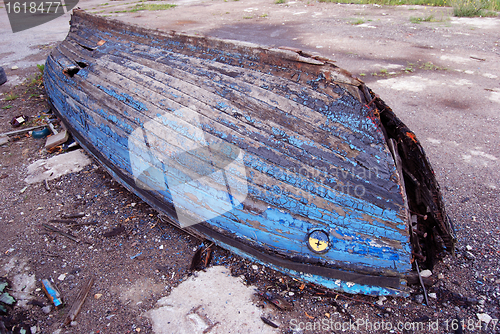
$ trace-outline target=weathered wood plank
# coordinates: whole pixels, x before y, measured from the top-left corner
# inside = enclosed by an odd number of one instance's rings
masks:
[[[357,256],[354,253],[364,253],[364,257],[369,253],[364,246],[360,246],[356,247],[352,245],[356,242],[348,240],[346,245],[338,248],[340,249],[344,248],[344,250],[338,253],[345,252],[346,256],[353,258]],[[273,204],[283,206],[289,204],[293,206],[301,206],[300,201],[295,204],[292,203],[296,201],[291,201],[288,199],[282,203],[279,199],[275,197],[275,194],[270,194],[265,197],[273,199]],[[384,230],[379,228],[378,232],[376,227],[373,228],[373,232],[370,232],[365,225],[364,229],[365,235],[377,235],[377,240],[379,236],[385,237],[389,237],[384,235]],[[345,221],[344,225],[349,227],[352,233],[357,230],[355,227],[356,223],[354,221],[352,222]],[[360,262],[365,262],[367,266],[373,263],[373,257],[369,255],[365,261],[360,260]],[[276,244],[276,246],[283,245],[283,241],[280,239],[275,239],[275,242],[270,244]],[[298,234],[296,238],[298,244],[301,244],[302,234]],[[347,228],[343,230],[339,229],[338,232],[340,234],[344,234],[348,232]],[[394,258],[392,257],[389,262],[387,262],[386,266],[392,266]],[[391,257],[390,252],[386,251],[383,255]],[[289,234],[287,236],[288,244],[292,238],[291,238]],[[346,252],[346,247],[349,247],[350,252]],[[269,180],[262,183],[264,184],[269,184]],[[302,212],[307,212],[307,209],[303,209]],[[360,229],[363,229],[363,227],[360,223]],[[379,243],[384,244],[383,239]],[[373,236],[370,241],[374,242]],[[318,215],[317,219],[322,219]],[[250,235],[252,235],[252,231],[249,231]],[[371,242],[366,241],[367,245]],[[226,221],[226,229],[228,225]]]
[[[406,202],[401,170],[411,173],[422,187],[420,201],[433,202],[433,182],[426,183],[406,156],[425,156],[408,142],[402,126],[391,125],[399,122],[361,82],[324,59],[317,59],[289,50],[280,50],[243,43],[149,30],[91,16],[77,10],[72,18],[72,28],[65,42],[56,48],[48,59],[44,75],[51,102],[83,146],[99,159],[115,178],[181,226],[200,223],[189,228],[228,249],[300,278],[345,291],[373,294],[405,294],[401,279],[386,276],[403,276],[411,270],[411,249],[408,227],[408,204],[418,212],[420,204],[410,194]],[[401,143],[402,167],[399,172],[386,142],[392,137]],[[327,252],[317,252],[309,242],[322,239],[321,233],[327,236]],[[436,226],[425,226],[426,222],[418,226],[435,232]],[[443,211],[435,212],[437,220]]]
[[[372,181],[365,186],[370,187],[377,181],[371,178],[375,178],[379,175],[372,175],[369,174],[372,172],[368,170],[368,173],[360,168],[360,172],[355,176],[359,177],[360,175],[370,175],[370,176],[370,181]],[[332,161],[329,161],[327,165],[323,165],[322,168],[325,172],[328,172],[328,169],[326,169],[326,166],[331,166]],[[379,191],[373,191],[373,193],[378,193],[379,194],[381,193],[383,189],[379,189]],[[247,138],[252,138],[252,134],[247,134]],[[310,161],[311,161],[311,158],[306,157],[305,160]],[[237,124],[240,125],[239,127],[237,127],[240,131],[241,132],[241,124]],[[320,173],[323,171],[319,170],[318,170],[314,173]],[[140,82],[141,78],[137,76],[137,80]],[[340,166],[336,166],[333,168],[341,168]],[[345,175],[349,173],[347,172],[348,173],[343,174],[345,178],[347,178]],[[312,159],[317,159],[317,157],[312,157]],[[380,172],[377,169],[377,174]],[[348,179],[347,182],[348,182],[352,181]],[[384,186],[386,183],[384,179],[384,181]],[[129,85],[134,85],[130,83],[129,83]],[[370,190],[369,193],[372,193]],[[389,197],[387,196],[382,196],[385,197]],[[114,65],[110,65],[111,67]],[[295,168],[298,169],[300,168]],[[338,180],[337,183],[338,185]]]
[[[279,203],[278,202],[278,204],[279,204]],[[366,230],[366,229],[365,228],[365,230]],[[367,232],[368,232],[368,231],[367,230]]]

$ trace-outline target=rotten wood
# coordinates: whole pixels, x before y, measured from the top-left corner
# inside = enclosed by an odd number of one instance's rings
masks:
[[[428,277],[419,277],[418,272],[417,274],[416,270],[411,272],[407,275],[405,277],[409,285],[420,285],[420,278],[421,278],[425,286],[429,287],[433,286],[436,282],[436,278],[432,276]]]
[[[208,222],[191,226],[187,230],[199,237],[217,242],[221,247],[238,249],[245,255],[291,272],[304,272],[319,280],[354,282],[354,287],[343,285],[343,289],[373,293],[379,287],[386,289],[383,294],[408,294],[402,277],[411,269],[412,260],[425,261],[428,267],[443,246],[453,248],[454,237],[449,227],[437,184],[431,168],[416,137],[392,112],[387,106],[360,81],[327,60],[299,50],[281,50],[243,43],[150,30],[89,15],[77,9],[71,19],[72,28],[66,40],[53,49],[47,61],[44,77],[50,101],[77,140],[111,171],[127,188],[132,189],[156,209],[169,216],[168,221],[180,227],[174,203],[162,191],[146,190],[138,184],[136,174],[130,175],[132,156],[152,166],[140,145],[130,145],[130,138],[146,138],[148,129],[160,126],[170,137],[152,133],[161,141],[162,151],[175,152],[197,142],[172,129],[172,117],[183,124],[202,129],[207,142],[225,141],[243,151],[252,189],[242,208],[235,209],[223,222]],[[339,239],[338,243],[347,244],[355,253],[330,252],[320,255],[310,253],[304,248],[305,232],[313,226],[346,235],[363,235],[365,241]],[[142,184],[156,184],[155,174],[139,170]],[[361,187],[363,195],[356,195],[338,187],[343,184],[351,184],[351,190]],[[197,254],[200,265],[209,265],[210,252]],[[382,253],[368,247],[371,242],[387,245],[387,251]],[[409,211],[418,212],[420,218],[403,228],[409,218]],[[280,215],[293,216],[296,221],[284,227]],[[203,203],[207,211],[219,206],[208,201]],[[356,214],[367,215],[362,221],[349,221]],[[265,215],[277,209],[275,221]],[[153,156],[158,148],[154,145],[147,148]],[[409,236],[416,256],[409,251]],[[346,256],[353,260],[346,263],[338,259]],[[233,175],[237,182],[247,178]],[[364,172],[352,168],[352,161]],[[400,272],[387,276],[396,267]],[[263,245],[254,240],[269,240]],[[339,215],[345,224],[337,224]],[[106,40],[105,48],[99,43]]]
[[[209,246],[206,246],[200,245],[195,253],[192,258],[190,266],[190,271],[202,270],[203,269],[207,268],[212,258],[212,248],[211,248],[214,244],[214,242],[211,242]]]
[[[91,288],[94,283],[94,277],[90,277],[87,281],[82,287],[79,292],[69,311],[67,316],[63,324],[65,326],[66,326],[72,322],[76,317],[80,311],[82,306],[84,303]]]
[[[57,233],[77,243],[80,243],[80,240],[76,237],[70,234],[60,230],[55,227],[52,226],[47,224],[42,224],[42,226],[46,228],[46,229]]]
[[[475,60],[482,61],[486,61],[486,59],[473,56],[470,56],[470,58]]]
[[[279,326],[270,320],[263,316],[260,317],[263,322],[268,325],[274,328],[278,328]]]

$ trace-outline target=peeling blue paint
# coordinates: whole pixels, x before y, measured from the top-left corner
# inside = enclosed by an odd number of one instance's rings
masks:
[[[142,111],[147,111],[147,109],[143,103],[135,100],[134,98],[129,95],[125,93],[117,93],[114,89],[110,88],[107,88],[101,85],[95,85],[111,96],[115,97],[118,100],[125,103],[126,104],[137,110]]]
[[[218,49],[201,45],[189,45],[170,40],[160,42],[145,34],[123,32],[133,38],[141,38],[140,43],[149,43],[146,49],[136,41],[116,41],[115,34],[89,29],[93,40],[105,39],[106,43],[95,51],[97,55],[111,55],[109,61],[119,65],[110,70],[120,79],[112,85],[95,81],[107,69],[96,63],[79,72],[79,77],[69,80],[57,71],[57,60],[64,61],[64,57],[48,60],[46,85],[56,108],[65,118],[71,120],[77,131],[86,135],[90,143],[112,164],[128,175],[132,174],[131,155],[141,164],[154,164],[160,174],[167,175],[166,167],[157,159],[153,162],[147,152],[132,148],[129,137],[137,129],[144,129],[153,119],[176,143],[169,143],[166,136],[155,134],[150,135],[167,149],[182,147],[187,143],[200,143],[199,134],[193,133],[190,124],[203,129],[206,143],[222,139],[242,150],[246,176],[237,175],[235,169],[228,169],[229,176],[249,183],[249,199],[241,204],[225,189],[210,188],[194,182],[184,203],[188,208],[192,201],[206,201],[206,211],[217,211],[222,204],[217,201],[229,201],[234,205],[231,210],[206,222],[248,242],[281,254],[296,256],[328,265],[347,263],[354,268],[371,272],[386,270],[404,274],[411,269],[411,250],[407,228],[401,209],[403,205],[401,196],[385,196],[400,188],[387,190],[382,186],[395,172],[383,135],[377,124],[367,116],[369,110],[338,87],[333,87],[339,98],[330,98],[319,89],[327,82],[324,75],[296,71],[289,81],[267,78],[264,73],[289,75],[289,68],[281,64],[262,68],[259,56]],[[299,278],[350,293],[405,295],[405,291],[351,283],[277,268]],[[304,241],[312,229],[323,229],[330,237],[331,247],[326,254],[315,254]],[[165,189],[145,190],[166,203],[172,203],[173,199],[168,184],[185,182],[189,177],[179,172],[176,180],[164,178]],[[83,83],[118,104],[108,109],[90,96],[84,97],[76,91]],[[349,182],[369,189],[373,195],[368,198],[348,192]],[[136,86],[130,87],[125,74],[120,73],[121,68],[141,74]],[[381,170],[372,176],[353,168],[376,165]],[[299,132],[298,124],[310,122],[318,133]],[[293,109],[308,110],[299,105],[306,106],[318,114],[301,115]],[[197,95],[185,88],[196,85],[203,87]],[[228,245],[222,246],[255,260],[256,259]],[[265,113],[248,112],[259,106],[265,107]],[[190,157],[179,158],[179,163],[188,166]],[[62,92],[66,86],[71,97],[68,101]],[[212,167],[214,181],[223,182]],[[204,159],[204,155],[193,151],[193,157]],[[148,68],[146,60],[154,63],[156,68]],[[216,62],[211,68],[198,66]],[[198,112],[199,119],[193,120],[193,112]],[[305,82],[301,77],[302,73],[310,79]],[[372,189],[384,191],[383,196]],[[189,53],[196,53],[199,58],[192,57]],[[168,73],[170,67],[178,72]],[[143,180],[152,180],[147,174]],[[130,190],[134,187],[124,182]],[[337,148],[333,142],[341,142]]]

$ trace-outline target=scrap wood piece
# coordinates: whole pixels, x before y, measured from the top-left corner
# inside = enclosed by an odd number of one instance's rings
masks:
[[[263,316],[260,317],[263,322],[268,325],[274,328],[278,328],[279,326],[270,320],[266,318]]]
[[[45,146],[46,149],[50,149],[54,147],[58,146],[66,142],[69,138],[69,134],[67,130],[63,130],[63,131],[48,137],[47,138]]]
[[[204,267],[206,268],[210,264],[212,257],[212,251],[211,246],[210,246],[206,248],[206,253],[204,261]]]
[[[212,243],[208,246],[204,247],[204,246],[203,242],[198,248],[198,249],[193,256],[191,262],[190,267],[190,271],[202,270],[206,268],[207,268],[211,261],[212,257],[212,247],[214,244],[214,242],[210,242]]]
[[[42,226],[49,230],[57,233],[64,236],[73,241],[79,243],[80,241],[79,239],[72,235],[68,233],[62,231],[50,225],[46,224],[42,224]]]
[[[67,316],[63,324],[65,326],[66,326],[72,322],[76,317],[80,311],[81,308],[94,282],[94,277],[91,277],[83,286],[79,292],[69,311]]]
[[[4,137],[9,136],[17,135],[25,133],[31,131],[39,129],[44,127],[48,124],[44,124],[44,125],[35,126],[33,127],[25,128],[18,130],[8,132],[0,134],[0,136]]]
[[[470,58],[475,60],[482,61],[486,61],[486,59],[473,56],[470,56]]]

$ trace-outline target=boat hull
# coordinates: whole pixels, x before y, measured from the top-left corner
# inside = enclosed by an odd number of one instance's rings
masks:
[[[433,172],[416,138],[380,99],[361,82],[326,59],[308,55],[296,50],[274,49],[246,43],[150,30],[92,16],[75,9],[69,35],[48,57],[44,74],[44,82],[51,104],[82,146],[90,153],[122,184],[169,218],[174,224],[238,254],[300,279],[345,292],[375,295],[407,295],[406,279],[411,273],[416,248],[420,257],[434,257],[443,248],[452,249],[453,240]],[[440,239],[426,246],[420,230],[429,231]],[[426,213],[419,214],[412,225],[412,211],[420,212],[425,205]],[[419,186],[407,184],[414,179]],[[419,221],[426,214],[431,218]]]

